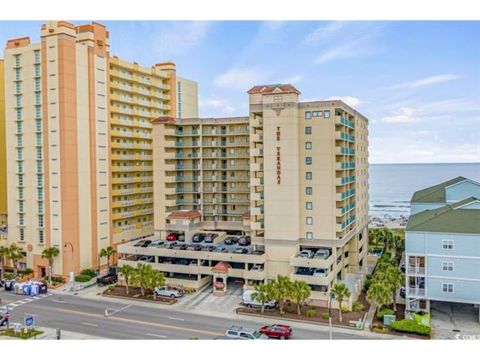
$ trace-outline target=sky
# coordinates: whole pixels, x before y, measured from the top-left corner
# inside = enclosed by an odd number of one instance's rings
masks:
[[[248,116],[248,89],[254,85],[274,83],[291,83],[301,91],[301,101],[341,99],[365,115],[370,120],[370,163],[385,163],[480,162],[480,40],[480,22],[402,21],[384,22],[312,21],[104,21],[98,20],[109,28],[110,34],[111,54],[147,66],[166,60],[173,60],[177,65],[177,75],[199,82],[199,111],[201,117],[230,116]],[[38,42],[41,21],[0,21],[0,41],[5,45],[6,39],[28,35]]]

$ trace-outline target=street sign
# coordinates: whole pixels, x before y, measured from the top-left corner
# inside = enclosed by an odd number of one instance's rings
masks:
[[[25,327],[30,328],[34,328],[34,319],[33,315],[29,315],[24,317],[24,323]]]

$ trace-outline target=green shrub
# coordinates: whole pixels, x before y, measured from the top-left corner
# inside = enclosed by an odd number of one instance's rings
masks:
[[[311,309],[307,310],[306,315],[306,317],[315,317],[316,315],[316,309],[314,308],[309,308]]]
[[[92,278],[96,276],[97,276],[96,271],[92,269],[85,269],[80,272],[81,275],[86,275],[91,277],[89,278]]]
[[[328,312],[324,312],[323,314],[322,312],[322,317],[324,320],[328,320],[329,318],[329,314]]]
[[[384,315],[394,315],[395,313],[392,309],[386,308],[381,308],[377,313],[376,317],[377,317],[378,320],[383,320]]]
[[[78,282],[82,283],[90,281],[92,277],[91,277],[88,275],[78,275],[76,276],[75,277],[75,281]]]
[[[341,308],[342,312],[343,313],[347,313],[351,311],[349,309],[348,306],[344,305],[343,304]]]
[[[61,283],[63,284],[65,282],[63,277],[61,276],[52,276],[52,282],[57,283]]]
[[[356,312],[363,311],[364,311],[365,307],[363,303],[359,301],[355,301],[352,306],[352,311]]]
[[[373,279],[371,278],[369,279],[367,278],[364,283],[364,288],[367,292],[373,282]]]
[[[432,329],[428,326],[423,325],[416,323],[416,321],[415,320],[405,319],[404,320],[394,321],[392,324],[392,328],[397,331],[402,332],[410,333],[414,333],[422,335],[429,335],[431,330]]]
[[[25,268],[27,269],[19,270],[18,272],[19,274],[24,276],[29,275],[34,273],[34,270],[29,268]]]

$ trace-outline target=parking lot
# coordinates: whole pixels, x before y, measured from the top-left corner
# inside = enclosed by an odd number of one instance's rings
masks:
[[[431,325],[434,339],[460,339],[466,336],[474,336],[480,339],[479,309],[470,304],[450,303],[446,302],[432,301],[431,304]]]

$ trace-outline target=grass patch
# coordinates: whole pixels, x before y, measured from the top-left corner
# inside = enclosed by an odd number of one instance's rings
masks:
[[[43,334],[43,331],[37,330],[27,330],[27,332],[21,331],[19,333],[15,333],[13,329],[9,329],[7,330],[0,330],[0,336],[6,336],[18,338],[26,340],[36,336],[39,335]]]

